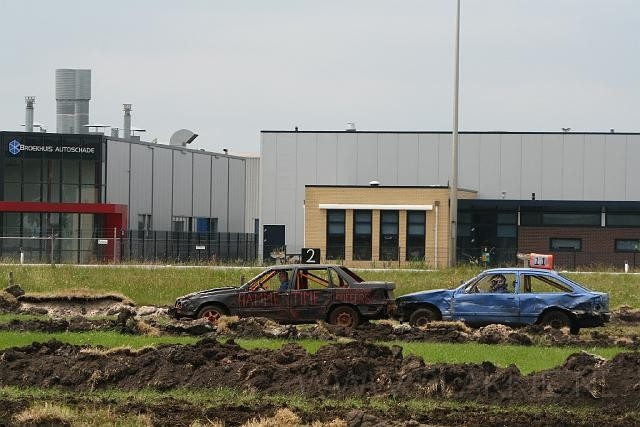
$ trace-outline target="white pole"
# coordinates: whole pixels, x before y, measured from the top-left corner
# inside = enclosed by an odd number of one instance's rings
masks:
[[[458,111],[459,67],[459,46],[460,24],[460,0],[457,0],[456,19],[455,51],[454,58],[454,102],[452,140],[452,157],[450,185],[450,204],[449,208],[450,216],[450,233],[449,266],[455,266],[457,262],[457,233],[458,177]]]

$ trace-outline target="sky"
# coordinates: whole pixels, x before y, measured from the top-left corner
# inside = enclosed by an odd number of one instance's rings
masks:
[[[93,70],[89,121],[123,128],[122,103],[132,103],[132,126],[147,129],[141,139],[167,143],[174,132],[186,127],[199,135],[190,148],[241,155],[260,152],[260,130],[341,131],[352,121],[359,131],[450,131],[453,125],[455,0],[116,0],[105,2],[80,0],[0,0],[2,69],[0,83],[0,130],[20,130],[25,118],[24,96],[36,96],[35,121],[55,133],[55,69],[76,68]],[[461,0],[459,107],[460,131],[559,131],[564,127],[587,132],[639,132],[640,90],[640,0]]]

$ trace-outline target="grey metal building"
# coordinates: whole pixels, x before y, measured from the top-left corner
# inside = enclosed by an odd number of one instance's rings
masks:
[[[593,218],[597,218],[597,226],[604,230],[614,224],[607,222],[607,213],[622,212],[626,217],[617,227],[629,227],[628,239],[622,237],[600,250],[613,253],[620,247],[631,244],[638,239],[635,221],[640,225],[640,187],[634,184],[640,180],[640,170],[635,165],[640,155],[640,133],[460,132],[458,187],[477,191],[477,199],[485,202],[481,209],[477,203],[464,202],[458,207],[462,217],[458,225],[458,244],[477,253],[482,245],[497,246],[502,237],[509,237],[508,254],[502,256],[506,262],[514,258],[519,248],[520,206],[542,212],[539,226],[550,225],[575,231],[576,239],[562,237],[560,244],[567,244],[574,250],[585,231],[577,231],[580,226],[593,226]],[[297,253],[304,245],[304,185],[367,185],[373,180],[384,186],[403,186],[448,185],[451,163],[451,132],[261,131],[261,224],[284,225],[285,242],[288,253]],[[483,220],[469,217],[479,210],[491,210],[490,229],[486,227],[481,237],[470,235],[472,229],[477,233]],[[501,237],[502,225],[514,225],[515,229]],[[586,219],[575,212],[588,212],[590,223],[580,223]],[[553,224],[552,215],[558,212],[566,213]],[[553,249],[552,236],[548,236],[547,252]]]

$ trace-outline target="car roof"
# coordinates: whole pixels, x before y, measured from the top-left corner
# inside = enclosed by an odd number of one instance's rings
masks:
[[[289,270],[295,268],[326,268],[330,267],[337,268],[346,268],[345,266],[334,264],[279,264],[266,267],[266,269],[281,270]]]
[[[520,272],[530,272],[552,274],[560,274],[554,270],[537,268],[527,267],[504,267],[502,268],[498,268],[488,269],[481,272],[482,273],[492,274]]]

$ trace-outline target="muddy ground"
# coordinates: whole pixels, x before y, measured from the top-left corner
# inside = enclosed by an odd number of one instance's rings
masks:
[[[112,300],[66,301],[34,301],[27,298],[5,309],[15,312],[48,315],[43,319],[11,322],[1,325],[1,329],[55,331],[118,330],[124,333],[181,334],[201,335],[203,339],[194,345],[168,345],[136,351],[127,350],[105,351],[53,341],[0,351],[0,386],[55,388],[77,392],[77,400],[65,403],[80,406],[97,404],[90,400],[90,391],[114,389],[132,391],[151,388],[159,391],[226,387],[268,395],[293,394],[315,399],[381,398],[397,403],[386,410],[340,409],[331,404],[300,412],[303,424],[340,419],[348,426],[493,425],[638,425],[640,420],[640,338],[635,334],[611,334],[600,328],[583,330],[579,335],[537,327],[513,329],[498,324],[476,329],[457,323],[435,323],[422,330],[390,322],[376,322],[353,329],[340,328],[322,323],[302,326],[278,325],[265,319],[224,319],[216,329],[203,321],[183,322],[171,321],[166,315],[166,308],[140,307]],[[427,360],[404,354],[399,346],[381,346],[372,342],[390,340],[457,342],[475,341],[494,344],[603,346],[620,345],[631,350],[607,361],[586,353],[577,353],[569,357],[562,367],[523,376],[515,366],[501,368],[489,363],[456,365],[432,364]],[[227,426],[239,425],[259,415],[273,414],[281,405],[201,407],[179,399],[167,399],[161,406],[137,401],[126,404],[102,402],[124,413],[145,413],[158,425],[188,426],[195,420],[224,420]],[[270,337],[339,339],[347,336],[355,341],[328,345],[312,355],[295,343],[286,345],[280,350],[243,350],[232,340],[239,337]],[[0,419],[8,421],[32,402],[3,398],[0,402]],[[412,410],[401,404],[415,398],[427,398],[445,402],[459,402],[458,406],[444,405],[426,410]],[[613,319],[617,324],[636,323],[636,311],[623,309]],[[564,410],[541,410],[536,417],[519,409],[523,406],[557,405]],[[592,417],[587,420],[575,415],[584,407],[588,407]]]

